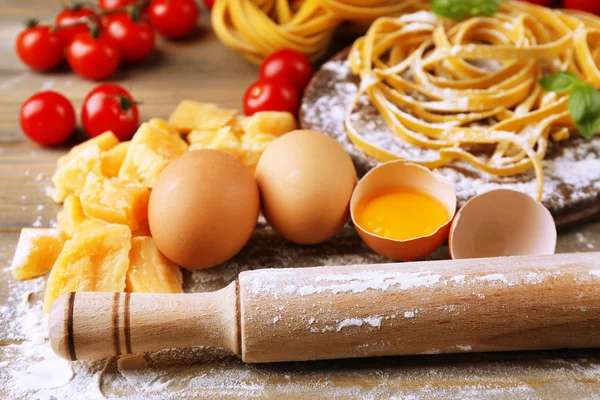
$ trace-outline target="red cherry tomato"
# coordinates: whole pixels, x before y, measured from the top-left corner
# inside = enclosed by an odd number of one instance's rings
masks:
[[[600,15],[600,1],[596,0],[564,0],[564,7],[570,9],[578,10],[588,12],[594,14]]]
[[[95,15],[95,13],[92,9],[76,5],[71,8],[64,8],[57,16],[54,23],[59,27],[70,25],[80,22],[83,18]],[[67,46],[75,35],[79,33],[86,32],[88,28],[85,23],[83,23],[69,28],[65,28],[57,30],[57,33],[62,42],[63,46]]]
[[[148,10],[149,18],[151,23],[160,34],[169,39],[180,39],[188,35],[196,28],[198,17],[200,12],[198,7],[194,0],[152,0]]]
[[[141,19],[136,22],[132,20],[131,16],[126,13],[113,15],[108,22],[105,29],[106,37],[110,37],[117,46],[122,60],[132,63],[136,63],[141,61],[148,57],[153,51],[155,42],[154,31],[149,23],[145,20]]]
[[[57,66],[63,60],[63,47],[60,39],[57,33],[52,31],[50,26],[36,26],[34,22],[30,22],[27,29],[21,32],[17,37],[15,45],[17,53],[22,62],[31,68],[42,71],[51,69]]]
[[[304,54],[294,50],[288,49],[283,49],[273,53],[264,60],[260,68],[260,78],[281,77],[289,80],[294,86],[299,93],[303,93],[313,74],[312,66],[309,60]]]
[[[72,70],[85,78],[93,80],[100,80],[105,79],[112,75],[119,66],[120,58],[118,49],[115,43],[104,35],[94,38],[90,32],[84,32],[76,35],[67,48],[66,54],[68,63]]]
[[[121,141],[129,140],[133,135],[138,127],[139,121],[139,113],[137,105],[128,91],[116,84],[101,84],[88,93],[84,100],[81,112],[81,116],[82,124],[84,129],[90,137],[95,137],[109,130],[113,132]]]
[[[215,0],[203,0],[203,2],[205,6],[208,10],[212,10],[213,6],[214,6]]]
[[[74,130],[76,121],[75,112],[71,103],[62,95],[53,91],[42,91],[32,96],[24,102],[20,110],[20,125],[23,131],[31,140],[44,146],[55,146],[60,144],[67,140]]]
[[[112,10],[126,7],[135,4],[137,0],[98,0],[98,7],[103,10]]]
[[[535,4],[547,7],[550,7],[554,2],[554,0],[524,0],[524,1]]]
[[[266,78],[260,79],[252,84],[245,92],[243,101],[244,111],[248,117],[259,111],[287,111],[295,115],[298,111],[299,105],[299,96],[293,85],[287,80],[280,77]]]

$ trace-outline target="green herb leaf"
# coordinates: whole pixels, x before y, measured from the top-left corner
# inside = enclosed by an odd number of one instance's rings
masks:
[[[440,16],[456,20],[461,20],[471,16],[476,16],[480,15],[487,16],[493,16],[498,10],[502,0],[431,0],[431,8],[434,13]]]
[[[596,134],[600,126],[600,92],[588,84],[577,84],[573,89],[569,97],[568,105],[569,111],[573,120],[576,124],[579,131],[585,138],[590,139]]]
[[[572,73],[564,71],[560,71],[544,77],[539,80],[540,84],[544,90],[549,91],[560,93],[570,90],[579,83],[577,76]]]

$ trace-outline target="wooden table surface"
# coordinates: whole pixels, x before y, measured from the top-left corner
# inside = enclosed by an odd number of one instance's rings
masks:
[[[33,16],[48,22],[59,9],[61,2],[45,0],[0,0],[0,267],[0,398],[128,398],[209,398],[389,398],[486,398],[583,399],[600,397],[600,352],[592,350],[406,357],[260,365],[247,365],[218,349],[196,348],[183,351],[165,351],[120,361],[110,359],[95,363],[73,363],[74,378],[65,387],[26,392],[30,385],[19,371],[41,358],[34,353],[45,346],[32,348],[23,313],[37,311],[43,290],[43,278],[24,283],[13,280],[9,267],[21,227],[51,227],[59,209],[45,194],[57,159],[66,149],[41,149],[25,139],[18,126],[18,109],[26,98],[41,89],[54,89],[66,95],[79,107],[84,96],[94,83],[82,80],[67,70],[44,74],[31,72],[19,62],[13,50],[14,39],[20,30],[22,21]],[[257,77],[257,68],[220,44],[211,31],[209,19],[203,16],[200,31],[193,40],[177,43],[158,42],[158,51],[145,65],[121,69],[114,80],[130,88],[137,100],[143,100],[142,121],[157,116],[165,118],[182,98],[215,102],[228,107],[239,107],[244,88]],[[242,270],[265,267],[290,267],[328,264],[371,263],[385,261],[367,250],[350,227],[325,245],[300,248],[280,240],[265,224],[260,224],[246,249],[230,263],[212,270],[185,274],[186,290],[212,290],[225,286]],[[600,220],[560,234],[558,252],[600,250]],[[23,297],[29,290],[33,293],[24,312]],[[441,249],[433,257],[447,257],[447,249]],[[140,363],[148,366],[144,369],[131,368]]]

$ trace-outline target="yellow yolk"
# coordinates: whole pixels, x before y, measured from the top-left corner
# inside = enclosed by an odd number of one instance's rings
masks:
[[[448,222],[449,216],[447,211],[440,201],[427,194],[410,189],[402,188],[389,188],[360,202],[355,211],[355,220],[361,228],[373,234],[395,240],[407,240],[429,235]]]

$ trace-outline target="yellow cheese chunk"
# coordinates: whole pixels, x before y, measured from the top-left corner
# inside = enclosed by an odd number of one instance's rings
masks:
[[[250,134],[259,134],[264,133],[273,135],[277,137],[297,129],[297,124],[294,115],[288,112],[266,111],[262,112],[258,112],[249,117],[246,124],[246,132]]]
[[[51,196],[54,201],[59,202],[63,202],[67,196],[72,194],[76,196],[80,196],[88,174],[93,170],[101,166],[101,150],[98,145],[94,144],[85,148],[77,154],[55,172],[52,178],[54,188]]]
[[[127,141],[121,143],[109,150],[102,154],[102,173],[108,177],[117,177],[120,169],[123,163],[129,148],[131,142]]]
[[[235,156],[240,159],[244,156],[244,150],[240,139],[232,132],[230,127],[226,126],[216,131],[204,130],[193,131],[187,136],[190,143],[189,151],[204,149],[216,149],[225,151]]]
[[[148,220],[146,219],[145,221],[141,222],[139,227],[134,231],[133,230],[132,235],[133,237],[142,236],[152,236],[151,233]]]
[[[140,127],[134,136],[131,142],[126,156],[118,175],[120,179],[140,182],[147,187],[152,188],[158,176],[170,161],[187,152],[187,143],[177,135],[173,135],[144,123]]]
[[[99,229],[105,226],[109,225],[109,224],[103,221],[98,220],[86,219],[80,223],[77,227],[75,231],[75,234],[79,234],[80,235],[85,232],[89,231],[93,231],[97,229]]]
[[[243,135],[241,139],[244,156],[241,160],[247,167],[254,171],[262,154],[269,144],[277,138],[274,134],[260,133],[252,134],[248,132]]]
[[[171,125],[166,121],[160,118],[153,118],[148,121],[149,125],[158,129],[160,129],[174,135],[179,135],[180,133],[175,127]]]
[[[122,224],[128,225],[132,231],[137,229],[148,217],[148,204],[150,192],[145,186],[135,182],[130,182],[113,178],[105,179],[99,172],[92,172],[88,176],[82,193],[80,199],[84,214],[89,218],[101,220],[109,223]]]
[[[248,118],[244,115],[242,114],[238,114],[229,122],[228,126],[232,129],[231,130],[236,136],[240,137],[245,133],[247,121]]]
[[[201,112],[197,114],[196,119],[195,129],[204,130],[214,130],[219,129],[225,126],[230,123],[233,119],[236,113],[236,111],[232,109],[218,108],[207,110],[205,112]]]
[[[218,108],[216,104],[212,103],[204,103],[187,100],[182,100],[175,110],[170,116],[168,120],[169,124],[182,133],[187,133],[197,128],[197,116],[200,114],[204,114]]]
[[[12,263],[12,273],[15,278],[20,280],[31,279],[42,275],[51,269],[63,247],[64,239],[59,229],[46,229],[24,228],[21,233]]]
[[[217,135],[218,130],[193,130],[186,137],[190,145],[199,145],[206,146],[201,148],[206,148],[213,142]]]
[[[124,291],[127,271],[129,267],[129,251],[131,247],[131,232],[127,226],[114,224],[104,225],[97,223],[93,229],[89,229],[88,225],[95,224],[91,221],[86,221],[80,225],[72,239],[68,240],[65,244],[53,267],[47,282],[44,305],[44,312],[48,312],[51,306],[56,299],[65,293],[85,291],[108,292],[117,292]]]
[[[78,225],[86,219],[79,198],[73,195],[68,195],[64,202],[62,211],[58,215],[58,226],[61,232],[69,238],[72,237]]]
[[[127,272],[126,281],[126,289],[130,292],[157,293],[182,293],[182,274],[178,266],[167,259],[161,254],[151,237],[140,236],[132,238],[131,249],[129,254],[130,260],[130,266]]]
[[[101,151],[106,151],[113,148],[119,144],[119,140],[110,130],[104,133],[73,147],[69,152],[69,153],[62,157],[58,161],[58,166],[59,168],[64,165],[74,157],[85,149],[91,146],[96,145],[100,148]]]

